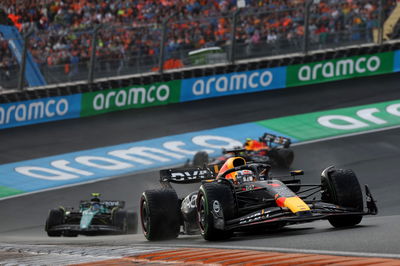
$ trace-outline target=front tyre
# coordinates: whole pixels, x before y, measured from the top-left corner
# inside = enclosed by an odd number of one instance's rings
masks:
[[[127,212],[127,233],[130,234],[136,234],[137,232],[138,223],[137,220],[138,220],[137,213],[135,212]]]
[[[207,152],[203,151],[199,151],[194,155],[193,162],[193,166],[198,167],[203,167],[209,163],[209,157]]]
[[[322,201],[338,205],[342,207],[353,208],[357,211],[362,212],[363,210],[363,197],[361,187],[355,174],[352,170],[346,169],[340,169],[336,170],[329,170],[327,175],[321,177],[322,194],[321,197]],[[360,223],[362,219],[362,215],[340,215],[328,217],[328,220],[333,227],[343,227],[354,226]]]
[[[180,213],[178,197],[174,189],[161,189],[159,190],[148,190],[143,193],[140,200],[140,217],[143,233],[146,238],[151,241],[159,240],[172,239],[178,236],[180,229]]]
[[[53,232],[52,227],[63,224],[64,222],[64,211],[60,208],[56,209],[54,209],[50,210],[48,217],[46,220],[45,229],[49,237],[59,237],[62,235],[62,231],[54,231]]]
[[[120,229],[123,234],[127,233],[127,213],[125,210],[117,209],[113,214],[112,221],[113,225]]]
[[[232,232],[216,228],[217,226],[215,223],[215,213],[219,209],[214,206],[220,206],[219,212],[222,208],[222,210],[224,221],[229,220],[234,218],[235,214],[235,201],[233,193],[231,189],[228,185],[219,183],[204,183],[200,188],[197,199],[197,205],[198,219],[200,230],[202,235],[205,240],[214,241],[227,239],[232,236]]]

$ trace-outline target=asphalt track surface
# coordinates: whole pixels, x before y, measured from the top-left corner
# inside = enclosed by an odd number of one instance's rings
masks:
[[[206,100],[182,104],[147,109],[126,111],[89,118],[72,120],[4,130],[0,131],[1,146],[0,163],[13,162],[87,149],[218,127],[270,118],[400,99],[400,74],[393,74],[384,76],[329,83],[312,86]],[[400,257],[400,192],[400,175],[399,171],[400,153],[400,129],[393,129],[378,132],[294,146],[296,157],[293,168],[305,170],[304,183],[318,183],[320,172],[327,166],[334,164],[341,168],[351,168],[356,172],[361,183],[367,183],[378,201],[379,215],[365,218],[358,227],[343,229],[334,229],[325,221],[287,227],[277,232],[261,232],[257,234],[238,235],[229,241],[210,243],[205,241],[199,236],[182,236],[175,240],[152,243],[150,245],[167,247],[186,246],[207,246],[232,247],[287,251],[302,251],[341,254],[348,252],[360,255],[371,255],[394,257]],[[104,198],[126,200],[128,209],[137,209],[141,191],[158,186],[158,171],[151,171],[87,184],[28,195],[0,201],[1,218],[0,223],[0,243],[89,246],[110,246],[117,245],[136,246],[149,245],[141,234],[124,236],[63,238],[48,238],[43,230],[46,217],[49,209],[59,205],[74,206],[80,199],[87,198],[91,192],[101,192]],[[178,187],[178,192],[183,195],[195,188]]]

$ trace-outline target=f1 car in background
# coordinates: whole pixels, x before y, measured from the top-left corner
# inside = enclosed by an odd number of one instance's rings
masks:
[[[65,236],[74,237],[79,235],[77,234],[88,235],[117,234],[122,234],[137,233],[137,214],[133,212],[128,212],[123,209],[125,205],[125,201],[110,200],[99,200],[100,193],[92,193],[92,199],[89,201],[86,200],[80,201],[79,210],[74,210],[74,208],[67,208],[61,207],[50,210],[46,221],[45,230],[50,237],[56,237]]]
[[[283,168],[288,168],[292,165],[294,158],[294,152],[290,147],[291,143],[291,139],[281,136],[265,133],[259,140],[251,139],[246,139],[246,140],[242,147],[236,147],[233,149],[228,150],[222,149],[222,156],[210,159],[207,153],[203,151],[198,152],[193,156],[192,166],[199,167],[209,164],[217,165],[220,168],[228,158],[240,156],[244,158],[247,162],[260,163],[264,163]],[[190,163],[186,165],[187,167]]]
[[[325,169],[321,175],[321,182],[317,184],[302,184],[299,176],[304,174],[301,170],[290,172],[290,176],[278,178],[269,176],[270,165],[257,163],[248,165],[242,157],[228,158],[218,175],[209,168],[166,169],[160,171],[160,179],[163,189],[147,190],[142,194],[140,201],[140,218],[144,236],[149,240],[155,240],[175,238],[181,233],[188,234],[200,234],[207,240],[221,240],[230,238],[234,232],[250,230],[275,229],[288,225],[311,222],[316,220],[327,219],[333,227],[343,227],[354,226],[360,223],[364,215],[377,215],[377,207],[368,187],[365,184],[366,208],[365,210],[362,190],[355,173],[351,170],[336,169],[332,166]],[[184,184],[201,182],[200,189],[180,199],[170,183],[179,183]]]

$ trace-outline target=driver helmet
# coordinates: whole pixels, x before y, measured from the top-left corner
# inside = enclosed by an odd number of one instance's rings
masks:
[[[99,210],[100,208],[100,198],[99,200],[97,193],[91,200],[91,208],[94,210]]]
[[[250,138],[246,138],[246,140],[244,144],[245,145],[243,145],[246,150],[251,150],[253,145],[253,140]]]
[[[218,174],[217,177],[218,178],[223,175],[226,171],[235,167],[243,165],[246,165],[246,162],[244,158],[240,157],[232,157],[226,160],[226,161],[220,169]],[[233,172],[228,174],[224,177],[227,179],[231,179],[235,181],[236,181],[236,172]]]
[[[91,208],[93,209],[91,210],[99,210],[101,207],[99,202],[92,202]]]
[[[244,144],[244,148],[248,151],[257,151],[262,149],[266,147],[264,143],[250,138],[246,138],[246,142]]]
[[[241,184],[245,182],[250,182],[254,181],[255,177],[254,178],[254,173],[250,170],[241,170],[236,172],[236,177],[237,183]]]

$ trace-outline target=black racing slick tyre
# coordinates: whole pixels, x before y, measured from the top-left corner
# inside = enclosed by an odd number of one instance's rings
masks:
[[[232,236],[233,232],[216,228],[214,215],[219,213],[222,208],[223,220],[226,221],[234,218],[236,208],[234,196],[232,190],[227,184],[217,183],[204,183],[200,188],[198,194],[197,201],[198,221],[201,233],[201,234],[205,240],[214,241],[222,240],[230,238]]]
[[[293,150],[286,148],[281,148],[283,149],[278,149],[276,153],[276,160],[278,164],[279,167],[288,168],[292,165],[294,158],[294,154]]]
[[[137,213],[135,212],[127,212],[127,233],[130,234],[135,234],[137,233],[138,221]]]
[[[58,231],[52,230],[52,227],[63,224],[64,222],[64,211],[60,208],[56,209],[54,209],[50,210],[49,214],[46,220],[45,229],[49,237],[59,237],[62,235],[62,231]]]
[[[322,193],[321,197],[322,201],[338,205],[342,207],[353,208],[357,211],[363,212],[363,197],[361,187],[355,173],[351,170],[345,169],[330,170],[327,177],[323,176],[321,178]],[[329,217],[328,220],[333,227],[343,227],[354,226],[360,223],[362,219],[362,215],[338,215]]]
[[[194,156],[193,161],[193,166],[200,167],[204,167],[204,165],[207,165],[209,161],[209,157],[207,152],[202,151],[198,151]]]
[[[171,239],[175,238],[179,235],[181,220],[180,209],[178,197],[174,189],[160,189],[158,190],[148,190],[143,193],[140,200],[140,219],[144,236],[151,241]]]
[[[122,233],[127,233],[127,212],[124,210],[117,209],[113,214],[112,221],[113,225],[120,229]]]

